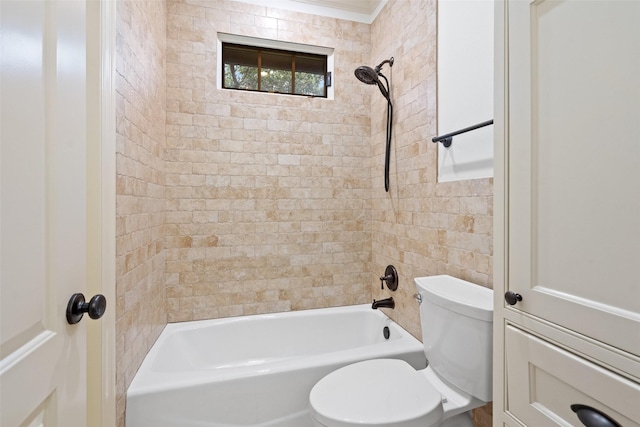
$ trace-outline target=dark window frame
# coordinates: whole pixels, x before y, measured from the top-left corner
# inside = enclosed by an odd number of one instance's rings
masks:
[[[319,98],[328,98],[328,77],[327,73],[328,59],[328,55],[310,53],[281,49],[270,48],[240,44],[236,43],[222,42],[222,88],[226,89],[253,92],[270,93]],[[228,54],[227,47],[234,49],[240,49],[252,52],[257,55],[257,89],[243,88],[235,87],[226,85],[226,69]],[[269,54],[288,55],[291,57],[291,91],[287,92],[262,90],[262,59],[263,53]],[[323,93],[322,95],[295,93],[296,89],[296,57],[301,57],[310,58],[314,61],[322,61]],[[311,73],[316,74],[320,75],[320,73]],[[316,71],[320,71],[319,67]]]

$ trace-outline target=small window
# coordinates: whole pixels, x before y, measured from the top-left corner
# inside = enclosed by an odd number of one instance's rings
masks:
[[[327,69],[327,56],[290,51],[226,43],[222,43],[222,59],[224,68],[223,87],[229,89],[255,91],[318,97],[327,97],[327,85],[326,81]]]

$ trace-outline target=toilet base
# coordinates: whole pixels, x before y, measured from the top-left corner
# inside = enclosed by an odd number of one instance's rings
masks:
[[[474,425],[471,416],[471,412],[469,411],[454,416],[450,418],[445,419],[442,423],[437,426],[439,427],[474,427]]]
[[[458,414],[450,418],[445,419],[442,423],[433,427],[474,427],[474,425],[471,416],[471,411],[459,414]],[[321,423],[314,419],[312,419],[312,423],[314,427],[327,427]]]

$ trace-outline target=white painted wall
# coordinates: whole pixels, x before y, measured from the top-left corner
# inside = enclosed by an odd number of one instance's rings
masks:
[[[493,22],[494,4],[493,0],[438,0],[438,135],[447,133],[493,119]],[[443,182],[493,177],[493,125],[483,128],[454,137],[452,146],[446,149],[439,142],[438,163],[438,181]]]

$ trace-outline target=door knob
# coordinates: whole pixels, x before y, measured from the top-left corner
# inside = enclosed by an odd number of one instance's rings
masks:
[[[85,296],[81,293],[77,293],[72,295],[68,303],[66,313],[67,322],[70,324],[76,324],[83,318],[84,313],[88,313],[89,317],[93,319],[98,319],[102,317],[106,310],[106,298],[100,294],[93,296],[89,302],[85,302]]]
[[[505,301],[510,305],[515,305],[515,304],[523,299],[521,295],[512,291],[507,291],[505,294]]]

